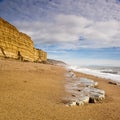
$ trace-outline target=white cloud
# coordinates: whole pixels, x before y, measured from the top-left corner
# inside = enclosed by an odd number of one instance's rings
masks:
[[[79,59],[75,59],[73,58],[71,59],[66,60],[68,59],[63,60],[67,62],[66,63],[70,64],[71,65],[85,66],[92,65],[106,66],[120,66],[120,61],[118,60],[104,59],[93,59],[95,60],[91,59],[81,59],[83,58]]]
[[[69,14],[80,15],[92,20],[108,20],[112,19],[119,20],[120,22],[120,15],[119,17],[120,8],[120,4],[119,0],[2,0],[4,1],[0,2],[0,15],[12,21],[15,20],[24,20],[28,21],[33,20],[41,20],[43,21],[47,19],[51,20],[54,15],[61,14]]]
[[[106,21],[98,22],[100,21],[95,22],[86,18],[79,16],[73,15],[69,15],[59,14],[61,15],[56,15],[54,19],[54,22],[39,22],[41,21],[26,22],[20,23],[22,22],[15,22],[15,25],[22,31],[30,35],[35,42],[43,43],[45,43],[51,45],[56,43],[59,44],[60,47],[64,49],[78,49],[83,47],[90,48],[96,48],[115,47],[120,47],[120,22],[114,20]],[[83,40],[80,40],[80,38],[82,35]]]

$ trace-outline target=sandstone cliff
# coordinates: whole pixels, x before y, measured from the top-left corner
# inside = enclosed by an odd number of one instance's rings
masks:
[[[0,19],[0,57],[6,57],[18,59],[23,60],[32,61],[36,61],[40,62],[48,60],[47,59],[47,53],[41,50],[37,49],[34,48],[34,46],[33,42],[29,36],[23,33],[18,31],[17,28],[12,25],[6,21],[1,18]]]

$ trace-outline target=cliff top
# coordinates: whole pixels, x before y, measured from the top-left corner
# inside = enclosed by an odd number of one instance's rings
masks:
[[[0,24],[5,24],[3,25],[7,27],[18,31],[16,27],[6,21],[2,18],[0,16]]]

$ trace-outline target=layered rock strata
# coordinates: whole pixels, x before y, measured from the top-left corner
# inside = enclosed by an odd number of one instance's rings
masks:
[[[34,48],[34,46],[33,42],[29,36],[23,33],[18,31],[17,28],[12,25],[6,21],[1,18],[0,19],[0,55],[1,57],[5,57],[19,59],[25,61],[36,61],[40,62],[48,60],[47,59],[47,53],[41,50],[37,49]]]

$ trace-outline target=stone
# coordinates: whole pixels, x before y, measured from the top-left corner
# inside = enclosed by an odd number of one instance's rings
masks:
[[[84,91],[91,93],[92,91],[92,93],[96,93],[105,94],[105,92],[106,91],[95,88],[92,88],[86,87],[85,86]]]
[[[77,76],[71,71],[69,71],[69,77],[74,78]]]
[[[81,85],[82,84],[83,84],[88,87],[94,87],[98,86],[98,82],[94,82],[93,80],[85,78],[80,78]]]
[[[82,96],[84,97],[80,97],[77,101],[76,104],[80,106],[81,105],[88,104],[89,103],[89,99],[91,99],[87,96]]]
[[[113,85],[117,85],[117,83],[115,82],[108,82],[108,83]]]
[[[117,85],[120,86],[120,82],[118,82]]]
[[[98,86],[98,82],[94,82],[94,87],[97,87]]]
[[[96,103],[96,98],[95,100],[92,96],[91,98],[90,96],[89,103]]]
[[[83,96],[80,100],[84,102],[82,103],[88,103],[89,101],[89,96],[85,96],[84,98]]]
[[[77,106],[81,106],[85,104],[84,103],[83,101],[77,101],[76,104]]]
[[[74,101],[69,103],[68,102],[67,106],[76,106],[76,102]]]
[[[120,86],[120,82],[111,81],[107,83],[110,83],[108,84]]]
[[[46,61],[47,59],[47,53],[42,50],[36,49],[35,50],[33,42],[29,36],[24,33],[18,31],[17,28],[6,21],[4,19],[0,18],[0,57],[5,57],[17,59],[25,61],[30,61],[35,62],[33,61],[39,62]]]
[[[76,97],[76,95],[72,94],[72,97]]]
[[[90,93],[87,95],[90,97],[90,101],[88,102],[93,103],[97,102],[95,101],[100,101],[104,99],[105,99],[105,92],[106,91],[95,88],[86,88],[85,87],[84,92]]]
[[[104,95],[97,93],[91,93],[90,95],[90,99],[94,100],[95,101],[103,101],[101,100],[105,99],[105,95]]]
[[[90,103],[94,103],[102,101],[104,98],[105,100],[105,91],[103,90],[101,90],[94,87],[98,86],[98,82],[94,82],[93,80],[85,78],[79,78],[75,79],[73,78],[71,79],[71,75],[74,73],[70,71],[66,74],[67,79],[68,78],[67,80],[70,80],[68,79],[72,80],[70,83],[66,84],[66,88],[68,92],[72,93],[68,100],[71,101],[66,105],[69,106],[75,106],[75,105],[79,106]]]

